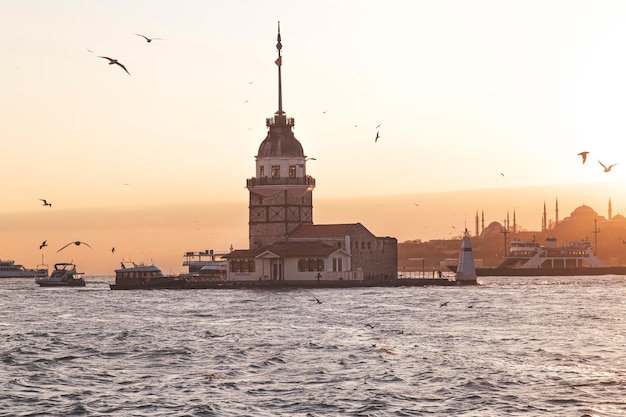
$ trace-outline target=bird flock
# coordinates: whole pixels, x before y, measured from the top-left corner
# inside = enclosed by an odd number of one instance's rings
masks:
[[[99,58],[105,59],[109,61],[108,64],[111,65],[116,65],[122,69],[129,75],[131,75],[126,66],[121,63],[117,59],[106,56],[97,55],[98,59]],[[138,36],[144,38],[147,43],[150,43],[155,40],[164,40],[163,38],[155,37],[148,37],[144,35],[136,33],[134,34]],[[92,49],[87,49],[88,52],[93,53]]]
[[[86,242],[78,240],[77,241],[73,241],[66,244],[56,251],[57,253],[72,245],[78,246],[83,245],[93,250],[92,246]],[[44,248],[49,246],[48,243],[47,239],[43,240],[39,247],[40,250],[43,250]],[[48,202],[46,199],[38,199],[43,202],[43,206],[46,207],[52,207],[52,203]],[[113,246],[110,252],[115,253],[116,249]]]
[[[123,64],[117,59],[102,55],[96,55],[96,57],[107,60],[109,65],[113,65],[117,66],[123,70],[129,75],[131,75],[129,71],[124,64]],[[56,251],[58,252],[61,251],[72,245],[79,246],[83,245],[93,250],[93,248],[86,242],[78,240],[67,243]],[[155,37],[149,37],[138,33],[134,34],[144,39],[148,43],[157,40],[164,40],[163,38]],[[39,199],[44,207],[52,208],[52,203],[45,199]],[[39,249],[42,250],[49,246],[47,240],[43,240],[41,244],[39,245]],[[115,247],[111,247],[111,253],[115,253],[116,249]],[[88,53],[95,54],[91,49],[87,49]]]
[[[598,158],[598,163],[600,164],[603,169],[603,172],[610,172],[614,166],[618,165],[620,163],[615,163],[608,165],[603,164]],[[582,164],[585,164],[587,160],[587,156],[588,156],[590,152],[588,151],[583,151],[577,154],[577,155],[581,156],[582,160]]]

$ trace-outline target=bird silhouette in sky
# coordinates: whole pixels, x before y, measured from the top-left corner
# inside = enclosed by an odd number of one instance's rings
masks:
[[[136,35],[144,38],[147,42],[148,43],[152,42],[154,40],[164,40],[161,38],[156,38],[158,37],[152,38],[150,38],[145,36],[141,34],[137,34],[136,32]]]
[[[376,134],[375,140],[375,144],[376,143],[380,136],[378,131]]]
[[[109,65],[113,65],[113,64],[117,65],[123,69],[129,76],[130,74],[129,72],[124,65],[120,63],[117,59],[109,58],[111,57],[102,56],[98,56],[98,57],[109,60]]]
[[[448,301],[441,303],[439,307],[443,307],[448,305]]]
[[[604,165],[601,161],[598,160],[599,164],[604,168],[604,172],[607,172],[611,171],[612,167],[618,164],[618,163],[613,164],[608,166],[608,167]]]
[[[39,248],[40,250],[45,247],[49,245],[47,245],[47,240],[45,240],[40,244]]]
[[[115,247],[112,247],[111,252],[114,253],[115,253],[116,250]]]
[[[80,241],[75,241],[67,244],[58,250],[56,251],[58,252],[73,244],[77,246],[79,246],[82,244],[92,249],[93,249],[88,243]]]
[[[47,206],[51,207],[52,205],[52,204],[47,202],[47,200],[43,199],[38,199],[43,202],[43,206]]]
[[[587,156],[589,152],[585,151],[579,153],[576,155],[580,155],[582,158],[582,163],[584,164],[586,161]]]

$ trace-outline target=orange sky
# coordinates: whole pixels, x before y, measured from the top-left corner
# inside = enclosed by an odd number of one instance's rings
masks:
[[[111,275],[122,259],[156,263],[167,273],[186,272],[182,265],[184,252],[205,250],[226,251],[232,244],[235,249],[248,248],[248,231],[247,190],[242,189],[240,201],[221,203],[112,207],[85,209],[70,209],[42,207],[27,212],[0,214],[1,244],[2,259],[13,259],[29,267],[40,263],[42,253],[46,263],[75,261],[85,273],[92,275]],[[327,199],[314,197],[314,220],[316,224],[360,222],[376,235],[396,237],[399,242],[416,239],[426,240],[458,237],[466,225],[473,235],[475,214],[484,211],[486,225],[494,221],[503,222],[508,212],[512,223],[514,210],[518,227],[530,230],[540,230],[544,201],[547,207],[548,219],[554,220],[555,199],[559,200],[559,219],[565,218],[577,207],[583,204],[590,206],[601,215],[607,217],[608,202],[611,198],[613,214],[626,215],[626,199],[622,193],[614,193],[616,184],[602,183],[593,185],[552,186],[505,189],[463,190],[451,192],[364,197],[350,197]],[[94,249],[72,245],[57,253],[64,244],[77,240],[88,242]],[[46,239],[50,245],[39,252],[38,245]],[[111,253],[111,247],[116,247],[116,254]]]

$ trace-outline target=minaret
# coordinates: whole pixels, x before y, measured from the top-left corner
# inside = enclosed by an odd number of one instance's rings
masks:
[[[609,197],[608,206],[608,220],[611,220],[612,218],[612,205],[611,200]]]
[[[547,217],[546,204],[544,200],[543,214],[542,217],[542,230],[544,233],[547,229]]]
[[[282,104],[282,88],[281,71],[282,65],[280,25],[278,24],[277,44],[278,58],[274,61],[278,68],[278,109],[271,118],[266,118],[267,136],[260,145],[256,159],[256,176],[248,179],[246,187],[249,191],[249,249],[264,247],[278,241],[284,241],[288,234],[303,224],[313,224],[312,211],[312,191],[315,186],[315,178],[306,175],[306,163],[308,158],[304,155],[302,146],[293,134],[294,119],[286,117]]]
[[[479,235],[479,218],[478,211],[476,211],[475,220],[475,231],[477,238]]]
[[[482,210],[481,213],[481,235],[483,231],[484,233],[485,227],[485,221],[484,214],[484,210]]]
[[[517,232],[516,217],[516,212],[514,208],[513,215],[513,230],[512,228],[513,233],[515,233]]]
[[[558,225],[559,221],[559,211],[558,202],[558,198],[556,199],[555,214],[555,226]]]

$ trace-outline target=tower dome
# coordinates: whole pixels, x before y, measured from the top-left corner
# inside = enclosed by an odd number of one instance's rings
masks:
[[[259,148],[257,157],[293,156],[303,158],[305,157],[301,143],[296,139],[292,130],[294,123],[294,118],[288,118],[283,114],[276,113],[273,118],[268,118],[266,123],[269,128],[268,133],[266,137],[261,144]]]

